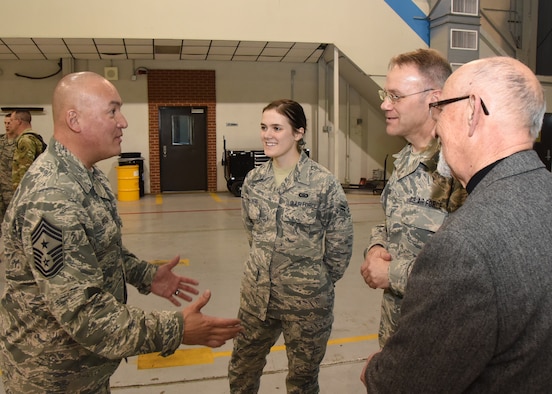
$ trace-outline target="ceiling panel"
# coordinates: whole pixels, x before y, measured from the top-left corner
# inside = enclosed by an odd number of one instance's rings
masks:
[[[209,54],[206,60],[215,61],[231,61],[232,59],[232,55],[221,55]]]
[[[131,54],[130,53],[126,55],[128,59],[137,60],[153,60],[154,58],[154,57],[153,53],[149,54],[145,54],[141,53]]]
[[[255,56],[259,56],[263,50],[263,47],[243,47],[241,46],[236,49],[235,55],[239,56],[242,55]]]
[[[45,59],[51,60],[69,57],[76,59],[117,59],[150,60],[155,59],[190,60],[246,61],[261,62],[318,62],[327,44],[318,43],[271,42],[261,41],[211,40],[144,39],[104,38],[0,38],[0,59],[4,60]]]
[[[208,53],[210,54],[217,55],[233,55],[236,50],[236,48],[234,47],[224,47],[220,46],[222,47],[212,47],[210,48]]]
[[[153,54],[153,46],[149,45],[126,45],[126,53],[129,54]]]
[[[99,53],[104,54],[116,54],[114,55],[121,54],[126,54],[126,49],[124,45],[113,45],[97,44],[97,49]]]
[[[123,39],[126,45],[147,45],[151,46],[153,42],[153,39]]]

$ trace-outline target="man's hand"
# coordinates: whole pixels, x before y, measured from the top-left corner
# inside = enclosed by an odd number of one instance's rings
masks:
[[[225,344],[226,341],[235,337],[242,329],[240,319],[219,318],[205,315],[201,313],[201,309],[207,304],[211,296],[211,292],[207,289],[195,302],[183,310],[184,320],[184,331],[182,343],[189,345],[202,345],[212,347],[219,347]]]
[[[389,265],[392,258],[386,249],[379,245],[376,245],[370,248],[366,254],[365,260],[361,266],[360,272],[363,277],[365,282],[373,289],[377,288],[386,289],[389,287]]]
[[[167,299],[176,306],[182,306],[178,299],[179,298],[189,302],[193,299],[187,293],[196,295],[200,293],[196,288],[188,285],[198,286],[198,281],[184,276],[175,275],[172,270],[178,263],[180,260],[180,256],[176,256],[169,262],[160,266],[153,280],[151,287],[151,292]]]

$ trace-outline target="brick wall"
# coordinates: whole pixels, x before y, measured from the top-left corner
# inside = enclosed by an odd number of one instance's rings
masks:
[[[153,195],[161,192],[160,170],[159,127],[159,107],[166,106],[202,106],[207,107],[207,183],[209,191],[216,191],[217,183],[216,130],[216,95],[215,70],[148,70],[149,139],[150,175],[150,190]]]

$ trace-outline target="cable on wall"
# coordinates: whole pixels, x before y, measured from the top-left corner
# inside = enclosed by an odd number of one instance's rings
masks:
[[[15,73],[16,76],[24,78],[36,80],[45,79],[52,77],[58,74],[62,71],[62,59],[60,58],[58,65],[59,69],[55,72],[51,74],[44,76],[39,77],[23,75],[18,73]]]

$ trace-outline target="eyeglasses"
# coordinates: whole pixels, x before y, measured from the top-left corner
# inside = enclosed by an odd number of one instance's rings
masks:
[[[434,120],[437,120],[442,111],[444,106],[452,103],[470,98],[470,94],[466,96],[464,96],[453,98],[447,99],[435,102],[429,104],[429,108],[432,116]],[[488,116],[489,112],[487,108],[482,99],[480,99],[482,109],[485,115]]]
[[[389,92],[383,89],[378,91],[380,99],[384,102],[386,98],[389,98],[390,102],[394,104],[396,103],[403,98],[427,92],[435,89],[431,88],[421,91],[405,95],[397,95]]]

